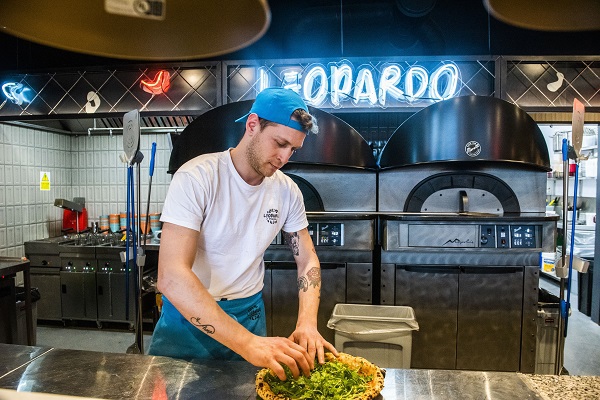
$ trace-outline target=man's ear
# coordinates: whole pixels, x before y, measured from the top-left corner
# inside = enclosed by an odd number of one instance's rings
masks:
[[[246,130],[251,136],[260,131],[260,123],[259,118],[257,114],[252,113],[247,117],[246,124]]]

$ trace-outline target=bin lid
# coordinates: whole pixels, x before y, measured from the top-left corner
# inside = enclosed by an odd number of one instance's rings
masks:
[[[347,333],[356,334],[375,334],[400,332],[410,330],[418,330],[419,326],[415,318],[414,310],[410,307],[406,306],[359,305],[357,304],[336,304],[327,325],[328,328]]]

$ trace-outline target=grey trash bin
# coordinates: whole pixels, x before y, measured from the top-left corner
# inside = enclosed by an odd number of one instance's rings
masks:
[[[363,357],[381,367],[388,368],[410,368],[412,348],[412,332],[419,329],[415,316],[414,311],[411,307],[400,306],[363,305],[355,304],[336,304],[327,325],[330,328],[335,330],[335,346],[337,350],[356,356]]]

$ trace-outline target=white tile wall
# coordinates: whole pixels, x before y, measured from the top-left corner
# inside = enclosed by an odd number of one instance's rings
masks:
[[[6,124],[0,124],[0,256],[24,257],[24,241],[60,236],[63,210],[53,206],[55,198],[63,198],[71,200],[75,197],[85,197],[90,224],[98,220],[100,215],[126,211],[126,165],[120,161],[119,156],[122,152],[122,135],[106,136],[71,136]],[[151,191],[150,213],[160,212],[171,179],[167,172],[170,153],[166,134],[143,134],[140,141],[140,149],[145,157],[140,165],[142,214],[146,212],[149,182],[149,166],[152,142],[158,143]],[[51,191],[40,191],[40,175],[41,171],[50,173]]]

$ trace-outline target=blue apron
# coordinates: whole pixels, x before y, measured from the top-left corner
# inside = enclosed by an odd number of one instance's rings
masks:
[[[236,360],[243,360],[243,358],[205,333],[185,319],[169,300],[163,295],[163,305],[161,315],[154,330],[148,352],[151,355],[167,356],[186,360],[201,359]],[[266,336],[266,321],[264,304],[261,291],[251,297],[240,299],[218,301],[217,303],[225,312],[251,332],[260,336]]]

